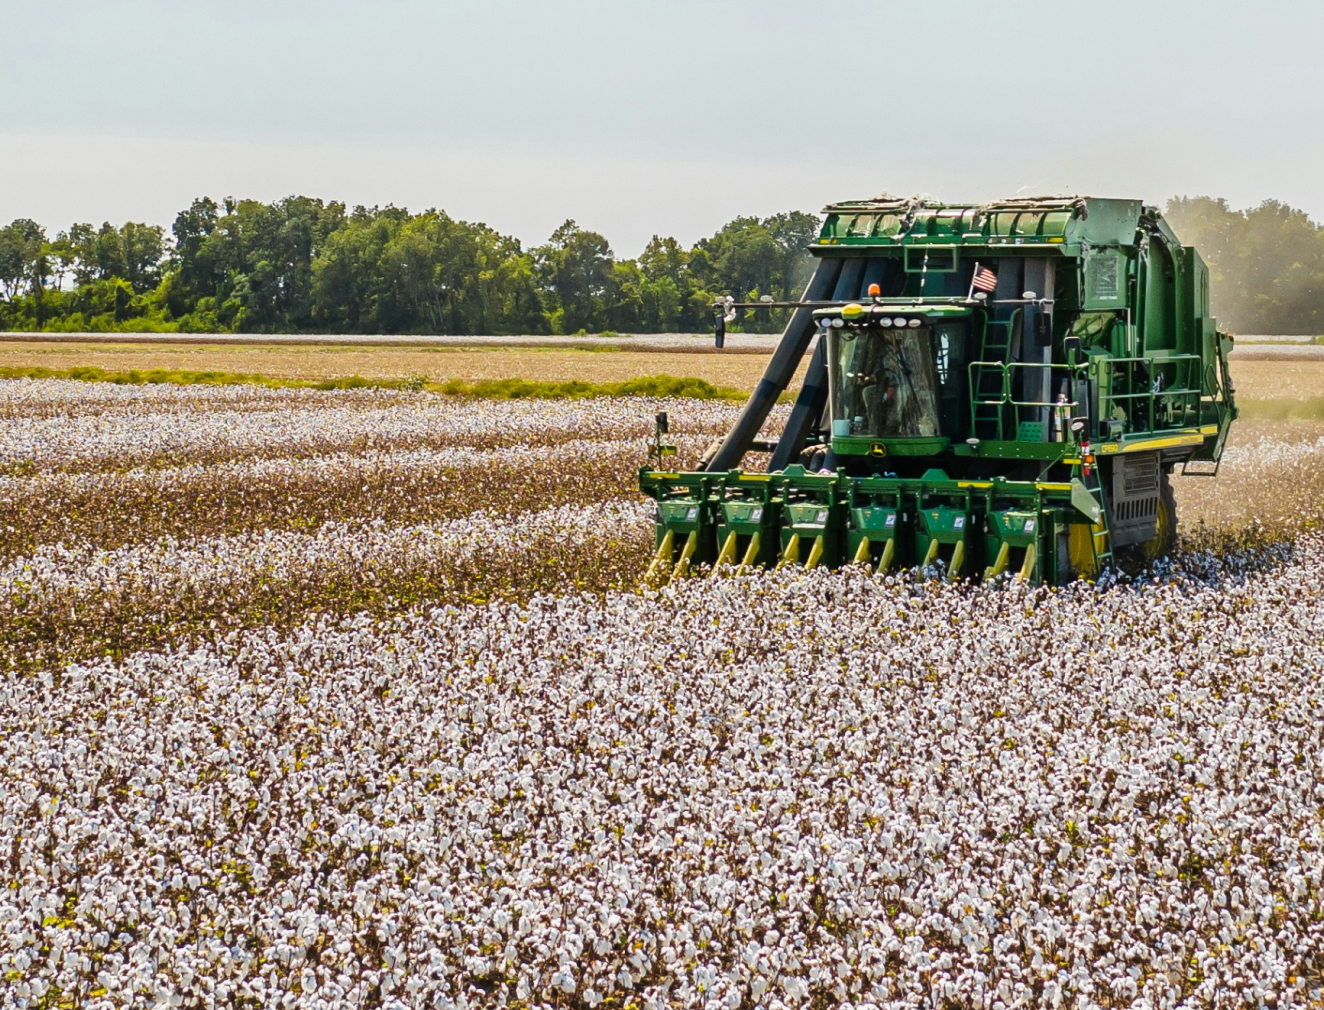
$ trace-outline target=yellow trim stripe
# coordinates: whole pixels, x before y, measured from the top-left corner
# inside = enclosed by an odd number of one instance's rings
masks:
[[[1172,447],[1201,444],[1204,440],[1204,436],[1198,434],[1158,439],[1151,439],[1124,446],[1121,451],[1125,453]]]

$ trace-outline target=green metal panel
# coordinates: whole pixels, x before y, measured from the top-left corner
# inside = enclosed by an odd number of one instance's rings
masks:
[[[662,522],[667,528],[686,533],[700,529],[706,522],[706,510],[702,501],[694,498],[659,503],[658,510]]]
[[[1143,207],[1142,201],[1070,197],[1002,201],[988,204],[947,204],[889,199],[845,202],[824,207],[825,219],[817,245],[880,245],[913,244],[1004,245],[1121,246],[1134,245]]]
[[[998,543],[1005,542],[1015,547],[1024,548],[1035,542],[1042,532],[1039,513],[1035,511],[1002,510],[989,513],[989,533]]]
[[[963,509],[948,507],[941,507],[921,510],[918,514],[920,532],[926,545],[930,539],[945,543],[956,543],[965,539],[970,527],[968,513]]]
[[[730,530],[734,530],[742,534],[749,534],[763,530],[765,523],[765,514],[770,509],[761,501],[733,501],[723,503],[723,528]]]
[[[892,538],[896,535],[898,512],[896,508],[888,507],[870,506],[850,509],[850,514],[853,529],[870,537],[872,541],[879,542]]]
[[[1074,245],[1085,243],[1095,246],[1134,246],[1142,208],[1142,201],[1091,198],[1084,201],[1085,213],[1074,216],[1067,230],[1067,241]]]
[[[1117,310],[1126,308],[1128,299],[1128,265],[1126,256],[1121,250],[1107,249],[1096,249],[1084,258],[1084,292],[1082,308],[1086,310]]]
[[[815,252],[822,253],[823,246],[894,245],[1067,245],[1071,221],[1084,205],[1080,199],[1071,197],[1021,201],[1007,201],[990,205],[924,203],[912,201],[885,199],[834,204],[824,209],[825,218]]]
[[[851,436],[837,436],[832,438],[832,447],[836,453],[846,455],[868,455],[880,458],[889,456],[928,457],[940,455],[952,441],[946,437],[930,438],[866,438]]]
[[[806,536],[814,536],[822,533],[827,529],[832,512],[831,505],[811,503],[810,504],[788,505],[784,508],[784,528]]]

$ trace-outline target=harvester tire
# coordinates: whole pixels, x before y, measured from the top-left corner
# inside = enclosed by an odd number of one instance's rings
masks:
[[[1149,564],[1172,553],[1177,543],[1177,515],[1175,499],[1169,475],[1165,472],[1160,475],[1159,501],[1155,536],[1149,540],[1121,548],[1118,552],[1119,567],[1128,574],[1136,574]]]

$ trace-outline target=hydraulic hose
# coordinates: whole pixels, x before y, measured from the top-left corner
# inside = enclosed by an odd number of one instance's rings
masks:
[[[811,309],[802,307],[794,311],[764,373],[733,427],[705,469],[712,471],[723,471],[737,467],[759,432],[780,395],[787,388],[809,345],[815,330]],[[802,296],[802,301],[821,301],[830,297],[842,267],[842,259],[821,259]]]
[[[773,472],[784,469],[790,463],[797,462],[806,442],[809,429],[821,416],[827,397],[826,341],[820,339],[812,358],[803,383],[788,421],[768,466],[768,471]]]

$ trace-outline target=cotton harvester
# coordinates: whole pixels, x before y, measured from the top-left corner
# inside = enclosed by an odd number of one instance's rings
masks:
[[[711,447],[693,472],[666,471],[666,416],[659,415],[654,464],[641,470],[640,488],[657,501],[655,582],[699,567],[867,564],[879,572],[915,567],[953,579],[1017,574],[1036,583],[1059,584],[1112,567],[1137,567],[1173,548],[1177,523],[1169,474],[1213,476],[1236,411],[1226,360],[1233,338],[1218,331],[1209,311],[1209,271],[1196,250],[1182,245],[1154,207],[1130,200],[1079,198],[1018,199],[976,206],[883,198],[830,205],[820,236],[810,249],[817,266],[800,301],[737,303],[726,297],[717,306],[717,346],[737,311],[783,306],[793,312],[763,377],[727,437]],[[774,444],[755,440],[807,353],[812,356],[784,429]],[[750,451],[771,452],[765,473],[740,468]]]

